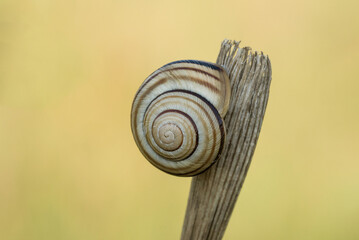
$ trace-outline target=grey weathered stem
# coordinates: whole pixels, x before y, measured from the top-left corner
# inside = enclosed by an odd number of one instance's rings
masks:
[[[222,154],[215,164],[207,171],[197,176],[193,177],[191,187],[181,238],[185,240],[189,239],[193,240],[206,239],[222,239],[229,220],[245,178],[254,152],[260,131],[268,99],[271,77],[271,66],[269,58],[261,53],[251,52],[250,48],[239,48],[239,42],[224,40],[216,63],[221,65],[225,68],[229,75],[231,83],[231,100],[228,112],[224,119],[227,132],[226,142]]]

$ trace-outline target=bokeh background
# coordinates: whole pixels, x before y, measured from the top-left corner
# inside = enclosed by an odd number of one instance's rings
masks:
[[[130,131],[130,106],[137,88],[152,71],[173,60],[192,59],[215,61],[223,38],[242,40],[242,46],[250,46],[269,55],[272,62],[273,77],[269,102],[261,134],[249,172],[224,238],[229,239],[359,239],[359,125],[359,61],[359,0],[304,0],[186,1],[58,0],[0,0],[0,240],[75,239],[179,239],[190,185],[190,178],[177,178],[163,173],[151,166],[142,156],[136,147]]]

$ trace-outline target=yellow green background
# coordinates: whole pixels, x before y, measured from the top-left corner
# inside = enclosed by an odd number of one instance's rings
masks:
[[[307,0],[185,1],[49,0],[0,0],[0,240],[111,239],[179,239],[191,179],[174,177],[161,172],[150,165],[139,152],[133,140],[129,123],[131,102],[138,87],[151,72],[170,61],[181,59],[194,59],[215,61],[223,38],[242,40],[242,46],[250,46],[269,55],[272,62],[273,78],[268,106],[257,148],[246,180],[227,230],[224,239],[347,239],[359,239],[359,95],[359,0]]]

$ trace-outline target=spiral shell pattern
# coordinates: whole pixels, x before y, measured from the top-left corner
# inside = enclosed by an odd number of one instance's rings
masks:
[[[131,114],[131,126],[135,141],[142,153],[150,163],[167,173],[180,176],[194,176],[206,170],[218,157],[222,150],[225,138],[225,127],[222,119],[225,115],[228,109],[230,94],[230,85],[228,76],[223,68],[215,64],[202,61],[190,60],[183,60],[170,63],[158,69],[145,80],[138,91],[133,102]]]

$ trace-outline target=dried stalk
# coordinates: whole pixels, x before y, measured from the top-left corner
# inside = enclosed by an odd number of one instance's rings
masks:
[[[193,178],[182,233],[181,239],[185,240],[214,239],[222,239],[229,220],[245,178],[254,152],[260,131],[268,99],[271,77],[271,66],[269,58],[261,53],[253,52],[247,47],[243,48],[239,48],[239,42],[224,40],[221,47],[217,62],[225,68],[229,75],[231,83],[231,100],[228,112],[224,120],[227,130],[226,144],[222,153],[216,164],[215,164],[207,171]]]

